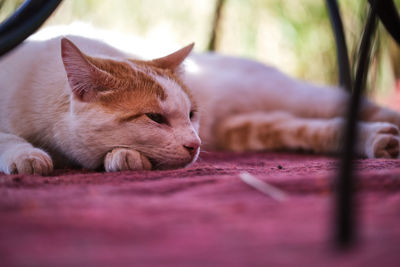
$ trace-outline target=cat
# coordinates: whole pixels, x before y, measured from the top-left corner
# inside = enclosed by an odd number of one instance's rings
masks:
[[[9,174],[30,174],[49,175],[54,168],[73,167],[110,171],[165,169],[184,167],[196,161],[201,147],[205,149],[221,149],[237,151],[256,150],[305,150],[318,153],[336,153],[341,147],[341,131],[349,95],[344,90],[312,85],[289,77],[275,69],[254,61],[215,54],[191,54],[193,43],[169,55],[151,60],[142,60],[117,49],[104,42],[80,36],[67,35],[41,41],[27,41],[0,59],[0,171]],[[395,158],[399,157],[400,139],[399,134],[400,114],[364,99],[362,104],[360,130],[357,146],[359,156],[374,158]],[[187,57],[190,64],[183,63]]]

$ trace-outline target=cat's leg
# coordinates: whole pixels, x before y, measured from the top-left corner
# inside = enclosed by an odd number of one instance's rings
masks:
[[[287,113],[277,112],[270,113],[262,112],[257,112],[233,116],[220,123],[217,133],[218,143],[221,148],[238,151],[251,150],[295,150],[300,149],[322,153],[337,153],[340,149],[342,142],[341,136],[343,127],[344,119],[339,117],[330,119],[308,119],[295,117]],[[400,140],[398,127],[392,124],[383,122],[363,122],[359,123],[360,130],[356,151],[358,155],[373,158],[377,157],[390,158],[394,158],[398,157],[400,149]]]
[[[111,172],[129,170],[151,170],[152,166],[149,160],[139,152],[135,150],[124,148],[116,148],[109,152],[106,156],[104,160],[104,167],[107,172]]]
[[[400,113],[396,111],[390,109],[379,105],[369,101],[370,100],[365,100],[362,102],[360,114],[360,119],[364,121],[377,122],[388,122],[396,125],[400,128]]]
[[[19,137],[11,134],[4,133],[0,133],[0,171],[9,174],[36,174],[45,175],[50,173],[53,169],[53,163],[51,157],[44,151],[38,148],[33,147],[30,143]]]

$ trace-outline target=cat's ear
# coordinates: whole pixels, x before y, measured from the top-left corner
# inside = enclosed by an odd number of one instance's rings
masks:
[[[194,43],[192,43],[175,52],[164,57],[159,58],[157,59],[151,60],[151,63],[155,65],[157,67],[164,69],[170,69],[174,71],[178,70],[181,64],[190,53],[194,47]]]
[[[84,102],[93,102],[98,96],[98,95],[106,90],[100,81],[109,81],[114,78],[108,73],[101,70],[90,62],[85,54],[79,50],[76,45],[66,38],[61,38],[61,56],[71,89],[77,99]]]

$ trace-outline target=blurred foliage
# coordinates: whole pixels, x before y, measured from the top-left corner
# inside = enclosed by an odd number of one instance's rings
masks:
[[[336,49],[324,0],[225,0],[225,5],[222,11],[220,26],[218,30],[217,49],[221,53],[237,55],[258,60],[277,67],[288,74],[310,81],[333,84],[337,83]],[[183,45],[195,40],[197,51],[205,51],[209,41],[216,4],[216,0],[65,0],[46,25],[67,24],[76,21],[88,22],[95,26],[138,36],[165,45]],[[372,63],[369,87],[383,89],[394,88],[394,81],[400,78],[400,66],[399,49],[380,26],[377,35],[377,40],[374,47],[377,52]],[[367,1],[339,0],[346,31],[346,36],[351,60],[356,54],[367,9]],[[23,1],[16,0],[0,0],[0,19],[3,19]],[[400,8],[400,0],[395,0],[396,4]]]

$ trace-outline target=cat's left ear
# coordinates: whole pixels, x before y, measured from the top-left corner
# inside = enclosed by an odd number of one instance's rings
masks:
[[[190,53],[194,47],[194,43],[191,43],[183,48],[171,54],[167,55],[167,56],[152,60],[150,62],[157,67],[164,69],[170,69],[174,71],[178,70],[181,64]]]
[[[101,95],[110,91],[110,89],[119,82],[109,73],[99,68],[90,61],[88,56],[83,53],[76,45],[66,38],[61,38],[61,53],[62,59],[67,76],[68,82],[75,97],[79,100],[85,102],[93,102]]]

